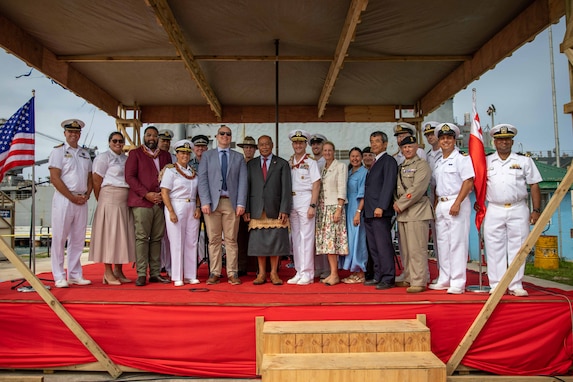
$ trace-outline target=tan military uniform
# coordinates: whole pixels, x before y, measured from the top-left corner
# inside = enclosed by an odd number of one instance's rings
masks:
[[[433,211],[429,199],[426,194],[431,177],[431,170],[427,162],[416,155],[414,158],[405,160],[399,167],[399,171],[397,179],[397,188],[396,205],[402,212],[397,214],[397,218],[400,241],[401,255],[406,265],[405,274],[411,286],[420,286],[425,287],[428,278],[427,255],[427,249],[429,234],[429,221],[434,218]]]

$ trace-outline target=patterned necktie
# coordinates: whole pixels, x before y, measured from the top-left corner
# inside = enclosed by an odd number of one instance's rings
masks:
[[[227,158],[227,152],[226,150],[222,150],[221,168],[222,176],[222,190],[227,192],[227,188],[226,177],[228,165]]]
[[[268,157],[263,157],[262,171],[264,180],[266,181],[267,173],[267,164],[266,164]]]

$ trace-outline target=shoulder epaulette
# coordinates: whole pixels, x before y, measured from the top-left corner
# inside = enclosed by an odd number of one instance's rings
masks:
[[[175,167],[174,164],[171,163],[164,166],[166,168],[174,168]]]
[[[468,156],[468,153],[464,152],[466,151],[459,150],[459,153],[464,156]]]
[[[531,157],[531,153],[528,152],[526,153],[519,152],[515,154],[528,157]]]
[[[489,156],[495,153],[493,152],[489,152],[491,153],[487,153],[486,156]]]
[[[53,147],[55,148],[59,148],[64,146],[64,143],[62,143],[60,144]]]

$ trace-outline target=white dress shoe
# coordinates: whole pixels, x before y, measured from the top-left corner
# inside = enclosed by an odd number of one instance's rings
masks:
[[[174,285],[175,287],[179,287],[184,286],[184,282],[180,280],[176,281],[174,281]]]
[[[300,285],[308,285],[313,283],[315,281],[312,279],[307,277],[303,277],[295,284]]]
[[[511,290],[510,289],[509,294],[512,295],[519,297],[526,297],[528,296],[528,292],[522,288],[516,288],[518,289]]]
[[[464,289],[455,287],[451,287],[447,289],[447,293],[450,294],[462,294],[464,293]]]
[[[55,281],[55,287],[58,288],[68,288],[69,286],[68,282],[64,279],[59,280]]]
[[[90,285],[92,281],[81,278],[77,278],[79,279],[68,279],[68,283],[71,285]]]
[[[297,273],[295,276],[287,281],[287,284],[295,285],[296,284],[301,280],[301,275],[300,277]]]
[[[435,283],[437,284],[431,284],[427,287],[430,289],[435,290],[448,290],[446,289],[451,288],[447,285],[441,284]]]
[[[198,284],[201,282],[197,279],[186,279],[185,282],[187,282],[189,284]]]

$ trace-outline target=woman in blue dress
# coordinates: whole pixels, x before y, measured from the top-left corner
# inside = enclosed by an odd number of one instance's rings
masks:
[[[348,256],[340,257],[341,268],[353,272],[350,276],[342,280],[346,284],[363,283],[365,279],[364,274],[368,257],[366,242],[366,238],[361,211],[363,207],[364,189],[367,172],[366,168],[362,165],[362,152],[359,148],[355,147],[349,151],[350,167],[348,174],[347,189],[346,221],[348,237],[349,252]]]

